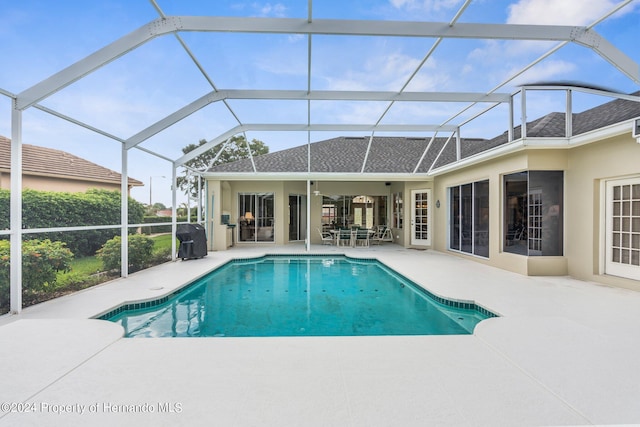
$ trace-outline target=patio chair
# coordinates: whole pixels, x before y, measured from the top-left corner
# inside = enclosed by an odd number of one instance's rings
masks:
[[[380,226],[376,232],[371,238],[372,243],[380,245],[383,242],[393,242],[393,237],[392,230],[388,227],[384,226]]]
[[[355,231],[355,246],[369,247],[369,234],[370,233],[368,229],[359,229]]]
[[[340,229],[338,233],[336,242],[337,246],[343,246],[347,245],[351,246],[352,234],[351,230],[349,229]]]
[[[327,230],[323,230],[319,228],[318,227],[318,231],[321,237],[322,243],[325,244],[331,245],[334,243],[334,239],[331,233]]]

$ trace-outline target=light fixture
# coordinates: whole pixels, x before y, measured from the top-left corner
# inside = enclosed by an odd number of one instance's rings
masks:
[[[254,218],[252,212],[245,212],[244,218],[249,222],[253,220]]]
[[[440,208],[440,201],[439,198],[436,202],[436,208]]]

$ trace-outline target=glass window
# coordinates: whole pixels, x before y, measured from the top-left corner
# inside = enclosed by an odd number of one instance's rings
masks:
[[[477,182],[449,188],[450,207],[449,218],[449,248],[485,257],[489,257],[489,180]]]
[[[343,227],[358,226],[367,228],[371,228],[375,226],[386,226],[388,217],[387,208],[388,204],[386,196],[352,195],[324,195],[322,203],[322,214],[321,221],[323,226],[332,227]]]
[[[460,186],[450,187],[450,220],[449,224],[450,230],[449,235],[450,245],[450,249],[460,250]]]
[[[239,193],[239,208],[240,216],[238,224],[239,242],[274,242],[274,193]]]
[[[609,274],[636,280],[640,280],[640,179],[635,178],[608,181],[606,187],[606,213],[607,217],[606,226],[606,247],[605,270]]]
[[[563,256],[563,171],[528,171],[504,176],[505,202],[504,229],[504,251],[508,252],[531,256]]]
[[[393,194],[392,217],[392,222],[391,227],[401,229],[403,228],[403,205],[402,192],[398,192]]]
[[[474,254],[485,257],[489,257],[489,180],[474,183],[474,205],[473,216]]]

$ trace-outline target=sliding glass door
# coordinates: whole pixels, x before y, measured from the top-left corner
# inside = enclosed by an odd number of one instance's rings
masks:
[[[307,235],[306,231],[307,215],[307,199],[305,195],[289,195],[289,241],[301,241],[305,240]]]
[[[274,242],[274,193],[239,193],[239,207],[240,217],[239,219],[238,242]]]
[[[449,216],[449,249],[485,257],[489,257],[489,181],[486,180],[449,188],[450,211]]]

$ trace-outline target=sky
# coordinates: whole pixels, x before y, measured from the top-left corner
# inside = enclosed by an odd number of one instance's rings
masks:
[[[307,35],[181,32],[180,36],[208,76],[208,81],[173,34],[157,38],[126,54],[40,102],[40,104],[125,140],[207,93],[215,89],[306,89],[309,81],[313,90],[360,90],[425,92],[488,92],[500,86],[498,92],[514,93],[520,85],[543,82],[574,82],[629,93],[640,90],[640,86],[590,49],[571,42],[514,80],[509,78],[559,42],[445,39],[437,45],[435,39],[391,37],[312,36],[311,79],[307,74]],[[0,0],[0,117],[0,135],[11,137],[11,99],[1,94],[17,94],[159,17],[159,12],[150,0],[104,0],[55,2],[48,0]],[[426,124],[459,123],[486,107],[480,105],[465,111],[467,104],[406,102],[394,104],[386,114],[387,102],[313,101],[309,112],[306,101],[263,101],[231,100],[213,103],[139,145],[172,160],[182,156],[182,148],[203,139],[212,140],[240,123],[307,123],[346,124]],[[589,25],[619,4],[613,0],[475,0],[461,13],[459,23]],[[121,172],[121,143],[33,108],[23,113],[23,143],[60,149],[116,171]],[[315,0],[312,4],[313,19],[343,19],[450,22],[464,2],[460,0]],[[164,15],[202,15],[243,17],[308,18],[307,1],[297,0],[155,0]],[[143,203],[159,202],[171,207],[171,163],[135,148],[128,153],[128,174],[145,185],[132,191],[132,196]],[[635,0],[593,29],[636,62],[640,64],[640,0]],[[275,151],[341,135],[370,136],[352,132],[247,132],[248,139],[259,139]],[[508,125],[506,106],[500,106],[462,127],[462,136],[491,138],[505,131]],[[528,121],[564,107],[564,95],[555,91],[529,94]],[[589,108],[610,99],[577,96],[573,108]],[[438,47],[423,65],[419,66],[434,44]],[[177,205],[187,202],[185,195],[179,195]],[[414,133],[406,136],[432,136]]]

